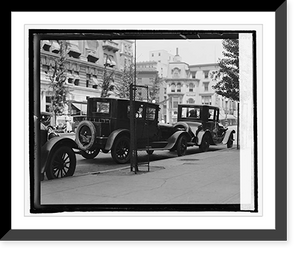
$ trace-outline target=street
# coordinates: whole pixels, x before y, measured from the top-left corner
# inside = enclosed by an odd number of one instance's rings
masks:
[[[80,154],[76,154],[77,163],[76,168],[76,172],[75,170],[74,176],[78,176],[92,173],[101,172],[108,172],[112,170],[116,170],[130,167],[130,164],[116,164],[113,160],[110,153],[105,154],[101,152],[93,159],[86,159],[82,156]],[[149,156],[150,166],[151,162],[168,159],[178,157],[176,151],[172,152],[168,150],[161,151],[156,151],[151,155]],[[148,154],[144,151],[138,151],[138,162],[144,164],[148,162]],[[199,154],[199,156],[206,156],[200,152],[198,147],[194,146],[187,149],[186,156],[188,155]],[[227,149],[225,145],[221,145],[217,146],[210,146],[208,153],[224,149]]]
[[[116,165],[110,157],[110,154],[99,154],[94,160],[88,160],[79,158],[75,176],[41,182],[41,204],[239,204],[240,188],[240,175],[239,152],[235,147],[228,149],[224,146],[211,147],[207,152],[199,153],[197,147],[188,149],[187,155],[178,157],[176,153],[165,151],[154,153],[150,164],[150,171],[144,166],[139,167],[140,173],[130,172],[129,165]],[[143,154],[140,159],[146,160],[147,156]]]
[[[78,176],[100,172],[108,172],[112,170],[116,170],[126,168],[131,164],[116,164],[113,160],[111,156],[110,152],[106,154],[101,152],[93,159],[86,159],[82,156],[80,154],[76,154],[76,158],[77,162],[75,171],[74,176]],[[156,161],[173,158],[177,157],[176,151],[172,152],[168,150],[161,151],[155,151],[149,158],[150,163]],[[199,154],[199,156],[206,156],[200,152],[197,146],[188,147],[186,154],[187,155]],[[143,164],[148,161],[148,154],[144,151],[138,151],[138,161]],[[208,153],[225,149],[227,149],[226,145],[210,146]],[[229,126],[229,129],[233,129],[236,130],[236,126]],[[236,136],[235,134],[234,148],[237,144]],[[71,134],[62,134],[65,135],[73,135]]]

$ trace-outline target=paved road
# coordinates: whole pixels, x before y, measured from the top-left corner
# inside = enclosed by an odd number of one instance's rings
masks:
[[[129,164],[116,164],[111,157],[110,152],[106,154],[100,152],[95,159],[86,159],[79,154],[76,154],[77,163],[76,168],[76,172],[75,170],[74,176],[86,175],[92,173],[108,171],[117,169],[128,168]],[[163,151],[155,151],[149,158],[151,162],[167,159],[173,158],[177,157],[177,152],[170,152],[168,149]],[[196,146],[192,147],[188,147],[186,155],[200,154],[198,155],[204,157],[204,153],[199,152],[199,148]],[[142,152],[138,152],[138,156],[139,162],[148,162],[148,154],[144,151],[140,151]],[[226,145],[210,146],[208,153],[225,149],[227,149]],[[235,129],[236,131],[236,126],[229,126],[229,129]],[[63,135],[67,135],[71,136],[75,134],[60,134]],[[234,146],[236,146],[236,140],[234,142]],[[236,139],[236,134],[234,138]]]
[[[239,204],[240,182],[239,152],[236,148],[226,149],[220,149],[216,151],[211,150],[204,153],[197,153],[189,150],[189,155],[178,157],[177,156],[167,159],[152,161],[151,164],[150,172],[141,167],[141,173],[135,174],[130,171],[127,165],[127,169],[110,171],[105,173],[101,172],[90,174],[41,182],[41,203],[44,204]]]
[[[76,170],[74,176],[84,175],[86,174],[98,172],[108,171],[116,169],[127,168],[131,164],[116,164],[111,157],[110,153],[105,154],[100,152],[96,158],[92,159],[85,159],[79,154],[76,155],[77,163]],[[177,157],[177,152],[171,152],[167,150],[165,151],[156,151],[151,155],[149,156],[150,164],[155,161],[173,158]],[[199,152],[199,147],[190,147],[187,151],[186,155],[199,154],[202,158],[206,154]],[[148,161],[148,154],[144,151],[139,151],[138,156],[139,162],[144,163]],[[226,145],[221,145],[217,146],[210,146],[208,153],[225,149],[227,149]]]

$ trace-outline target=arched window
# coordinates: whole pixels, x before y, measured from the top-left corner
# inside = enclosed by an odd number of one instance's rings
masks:
[[[192,98],[189,98],[187,101],[188,104],[194,104],[195,102],[196,101]]]
[[[181,83],[179,83],[181,82],[177,83],[177,92],[181,92]]]
[[[190,83],[189,86],[189,92],[194,92],[194,87],[196,86],[192,83]]]
[[[171,86],[171,92],[175,92],[175,83],[172,83]]]

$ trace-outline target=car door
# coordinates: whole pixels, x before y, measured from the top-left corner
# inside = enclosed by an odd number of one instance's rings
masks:
[[[140,143],[141,140],[144,139],[144,134],[145,116],[145,107],[143,103],[139,102],[135,102],[135,115],[136,131],[136,135],[138,143]]]
[[[155,140],[157,138],[158,130],[158,106],[149,104],[146,107],[145,112],[146,110],[145,120],[145,124],[143,134],[144,139],[149,140],[150,142]]]

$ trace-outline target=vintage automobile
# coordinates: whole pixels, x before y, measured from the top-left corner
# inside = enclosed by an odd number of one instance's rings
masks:
[[[114,161],[118,163],[127,163],[130,159],[130,102],[128,99],[112,98],[101,98],[89,98],[87,105],[87,115],[86,119],[80,122],[76,130],[75,136],[75,140],[82,155],[86,158],[91,159],[98,155],[100,150],[104,153],[111,151],[111,155]],[[154,150],[176,150],[179,157],[184,154],[190,137],[187,131],[174,127],[169,124],[159,124],[158,119],[159,105],[157,104],[139,101],[135,101],[134,106],[135,112],[137,148],[140,150],[145,150],[148,154],[152,154]]]
[[[185,104],[179,104],[178,109],[177,122],[173,127],[180,128],[188,132],[190,136],[189,141],[199,146],[201,151],[207,151],[210,145],[227,144],[227,148],[231,148],[233,146],[234,136],[235,130],[229,130],[219,123],[219,108],[214,106],[205,105]]]
[[[40,115],[41,123],[43,123],[46,127],[51,126],[52,129],[53,127],[51,125],[51,120],[52,114],[48,112],[41,112]]]
[[[76,165],[76,157],[73,149],[77,149],[77,146],[71,135],[60,135],[54,132],[52,128],[47,127],[40,121],[40,142],[41,152],[40,156],[41,158],[40,162],[41,168],[41,180],[45,179],[44,178],[44,174],[46,173],[47,179],[52,179],[65,177],[73,175],[75,171]],[[37,122],[37,117],[35,117]]]

